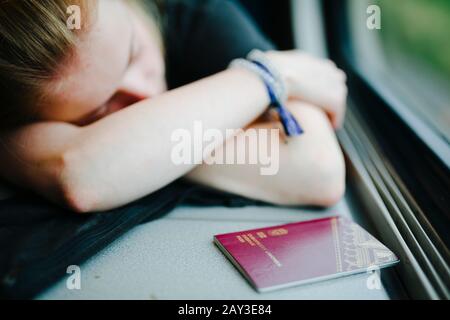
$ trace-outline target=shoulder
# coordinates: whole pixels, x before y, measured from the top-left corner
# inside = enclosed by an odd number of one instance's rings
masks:
[[[176,30],[180,32],[192,30],[209,23],[210,24],[222,23],[225,21],[231,21],[244,15],[245,13],[242,7],[234,1],[228,0],[166,0],[162,9],[165,22],[165,26],[166,31]]]
[[[164,11],[165,21],[165,39],[169,73],[168,78],[170,87],[176,87],[199,79],[223,70],[233,59],[246,56],[252,49],[269,50],[274,48],[273,44],[267,39],[247,12],[236,1],[228,0],[167,0]]]
[[[190,13],[196,14],[213,13],[218,12],[215,10],[240,10],[242,9],[238,2],[231,0],[165,0],[163,4],[163,10],[170,12],[176,11],[185,13],[189,14]]]

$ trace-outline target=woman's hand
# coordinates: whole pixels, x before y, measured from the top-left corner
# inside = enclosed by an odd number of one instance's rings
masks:
[[[289,97],[299,99],[322,108],[329,116],[334,128],[338,128],[342,126],[345,114],[347,93],[346,76],[344,72],[336,67],[332,61],[324,59],[317,58],[297,50],[283,52],[277,51],[270,51],[265,54],[270,61],[278,70],[284,79],[287,89]]]

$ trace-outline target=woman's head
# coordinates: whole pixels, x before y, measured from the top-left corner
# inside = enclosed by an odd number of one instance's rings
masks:
[[[0,122],[5,123],[31,119],[55,121],[64,121],[79,124],[90,123],[106,115],[142,99],[156,95],[165,90],[164,67],[161,38],[154,23],[132,5],[130,1],[118,0],[0,0]],[[66,10],[73,5],[77,5],[81,10],[81,28],[77,30],[68,30],[67,21],[71,14]]]

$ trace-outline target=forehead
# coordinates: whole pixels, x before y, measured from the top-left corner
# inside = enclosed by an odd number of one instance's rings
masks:
[[[99,0],[95,21],[91,24],[91,28],[81,35],[74,51],[62,64],[59,75],[53,79],[45,89],[45,103],[41,116],[45,118],[54,118],[64,121],[76,120],[77,117],[81,117],[105,102],[116,90],[128,65],[132,28],[127,7],[121,0]]]

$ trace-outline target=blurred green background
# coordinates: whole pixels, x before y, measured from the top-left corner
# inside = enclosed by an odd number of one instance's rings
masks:
[[[450,0],[379,0],[374,2],[380,6],[382,13],[382,22],[381,37],[388,55],[392,52],[397,51],[402,51],[407,53],[435,70],[445,77],[450,79]]]

